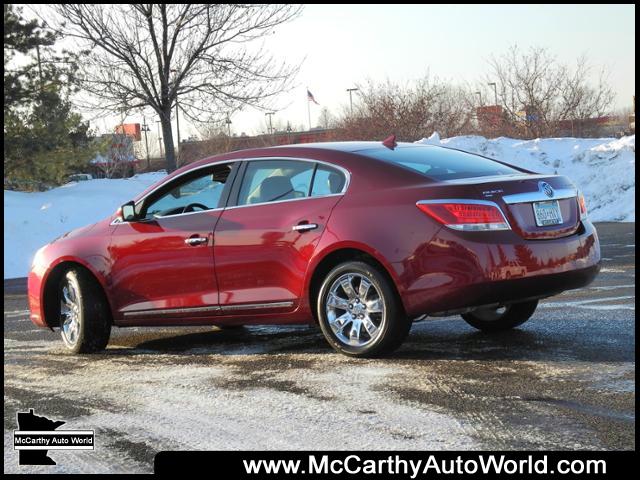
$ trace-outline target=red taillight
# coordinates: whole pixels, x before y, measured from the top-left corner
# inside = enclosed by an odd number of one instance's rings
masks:
[[[587,216],[587,211],[586,202],[583,194],[579,192],[578,199],[579,206],[580,212],[580,218],[581,220],[586,218]]]
[[[416,203],[418,208],[439,222],[450,228],[461,230],[506,230],[510,228],[505,218],[497,205],[491,202],[477,201],[464,202],[460,201],[441,201],[424,201]]]

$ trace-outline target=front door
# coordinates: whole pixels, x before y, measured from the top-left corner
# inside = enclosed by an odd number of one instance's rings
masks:
[[[214,250],[222,314],[287,311],[295,309],[302,293],[307,267],[328,221],[331,211],[341,197],[346,181],[345,173],[338,169],[310,161],[278,159],[259,159],[248,162],[233,205],[225,209],[215,229]]]
[[[228,180],[233,169],[233,163],[211,167],[201,168],[178,177],[151,194],[136,206],[140,221],[115,223],[110,249],[113,264],[109,278],[114,295],[115,313],[123,323],[140,323],[141,319],[152,318],[157,315],[166,318],[177,318],[210,316],[218,313],[218,291],[213,258],[213,232],[221,214]]]

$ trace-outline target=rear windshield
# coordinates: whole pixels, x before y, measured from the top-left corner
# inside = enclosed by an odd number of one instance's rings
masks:
[[[435,180],[446,180],[499,175],[508,175],[521,174],[522,172],[513,168],[480,156],[455,150],[439,148],[419,147],[401,147],[394,150],[384,149],[376,149],[362,150],[357,153],[385,161],[391,162],[419,172]]]

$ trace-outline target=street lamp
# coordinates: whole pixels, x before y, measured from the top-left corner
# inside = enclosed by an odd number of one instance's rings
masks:
[[[177,141],[176,152],[177,162],[175,163],[179,164],[178,159],[179,159],[180,147],[180,141],[179,118],[179,107],[177,89],[176,87],[176,103],[175,107],[176,111],[176,119]],[[177,70],[175,69],[171,69],[170,71],[175,74],[177,75]],[[178,79],[174,78],[174,82]]]
[[[291,144],[291,135],[292,129],[289,121],[288,120],[286,129],[287,133],[288,144]]]
[[[229,115],[227,114],[226,120],[225,123],[227,124],[228,130],[228,136],[231,137],[231,126],[232,122],[230,119]]]
[[[275,133],[273,132],[272,123],[272,116],[276,113],[274,112],[266,112],[265,115],[269,117],[269,133],[271,134]]]
[[[354,91],[358,91],[360,89],[353,87],[355,88],[349,88],[346,90],[349,94],[350,102],[350,112],[352,116],[353,114],[353,109],[352,94]]]
[[[160,153],[160,157],[163,158],[164,156],[162,144],[161,127],[161,120],[156,120],[156,122],[158,125],[158,138]]]
[[[491,82],[487,84],[489,85],[487,86],[493,86],[494,90],[495,104],[497,107],[498,103],[497,90],[497,86],[495,82]]]
[[[150,164],[149,149],[148,145],[147,132],[150,131],[149,125],[146,124],[146,120],[143,116],[143,123],[141,127],[141,129],[144,133],[145,143],[147,162],[147,169],[150,170]]]

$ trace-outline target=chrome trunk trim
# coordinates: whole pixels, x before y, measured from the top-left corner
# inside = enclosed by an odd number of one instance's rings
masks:
[[[577,197],[577,191],[574,189],[555,189],[551,197],[547,196],[544,192],[537,190],[537,191],[506,195],[502,197],[503,201],[507,204],[529,203],[542,201],[546,201],[566,199],[574,197]]]

